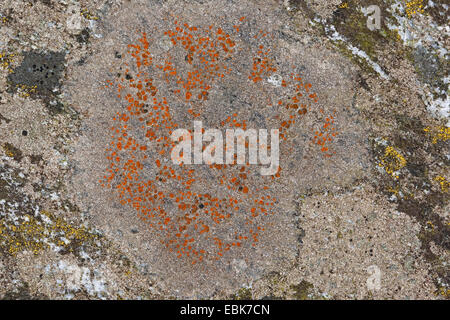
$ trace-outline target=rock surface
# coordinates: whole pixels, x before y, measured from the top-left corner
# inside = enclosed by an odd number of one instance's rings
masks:
[[[381,9],[381,29],[367,29],[366,1],[182,1],[124,1],[120,0],[24,1],[4,0],[0,5],[0,296],[5,299],[225,299],[449,299],[449,204],[448,25],[448,6],[442,1],[371,1]],[[178,128],[194,131],[194,121],[202,121],[203,129],[280,129],[280,170],[273,175],[261,175],[261,165],[190,164],[174,165],[170,158],[172,132]]]

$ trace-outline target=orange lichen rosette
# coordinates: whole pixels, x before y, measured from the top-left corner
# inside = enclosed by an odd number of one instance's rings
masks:
[[[281,144],[289,141],[289,130],[311,111],[318,98],[311,90],[311,85],[294,72],[284,74],[278,89],[288,92],[282,97],[266,91],[267,79],[278,71],[269,46],[270,35],[261,30],[252,36],[246,35],[247,43],[253,44],[252,48],[245,47],[241,39],[243,32],[241,24],[246,21],[243,17],[227,31],[212,25],[204,26],[191,26],[176,19],[171,20],[172,27],[168,30],[159,30],[153,36],[166,42],[152,40],[143,32],[137,42],[128,46],[127,56],[116,79],[108,82],[107,87],[116,89],[118,98],[124,103],[123,111],[114,115],[111,130],[111,142],[106,152],[109,163],[104,176],[100,181],[103,187],[113,189],[117,194],[121,204],[133,208],[170,252],[195,264],[205,259],[218,259],[235,248],[256,246],[267,224],[276,212],[277,198],[272,183],[283,174],[283,161],[275,176],[260,176],[258,170],[250,165],[229,165],[223,164],[201,165],[173,164],[169,156],[174,145],[170,137],[175,128],[191,128],[193,120],[203,120],[207,123],[212,124],[210,113],[218,113],[209,104],[212,92],[220,91],[224,82],[234,81],[233,74],[245,74],[245,82],[235,84],[238,88],[251,85],[255,95],[267,96],[267,106],[277,111],[277,115],[271,121],[280,131]],[[333,117],[329,116],[320,130],[314,130],[313,141],[327,157],[332,154],[329,145],[336,134]],[[221,116],[213,125],[223,128],[241,128],[245,130],[256,123],[247,117],[242,108]],[[235,54],[245,50],[249,60],[235,59]],[[161,46],[166,49],[161,55]]]

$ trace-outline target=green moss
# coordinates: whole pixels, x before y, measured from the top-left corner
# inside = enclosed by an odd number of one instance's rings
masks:
[[[312,289],[314,288],[313,284],[310,283],[304,280],[302,280],[299,284],[295,285],[292,285],[291,288],[294,292],[294,295],[295,299],[300,300],[305,300],[309,299],[309,295],[312,293]]]
[[[332,23],[338,32],[349,40],[351,44],[366,52],[369,57],[374,61],[377,61],[376,52],[389,42],[389,38],[393,35],[383,22],[380,30],[371,31],[367,27],[367,19],[362,12],[360,8],[368,5],[359,1],[348,1],[348,6],[345,8],[337,8],[333,14],[333,19]],[[374,1],[370,4],[378,5],[382,11],[382,20],[386,22],[387,14],[385,7],[386,5],[381,1]]]
[[[241,288],[236,294],[232,296],[232,299],[235,300],[252,300],[252,292],[250,288]]]
[[[327,21],[327,25],[332,25],[340,35],[344,37],[347,41],[336,41],[335,45],[342,54],[361,67],[362,70],[367,73],[378,75],[369,63],[365,59],[354,54],[348,47],[349,44],[360,50],[365,52],[370,60],[376,63],[379,61],[378,54],[384,54],[388,51],[393,55],[398,55],[399,46],[398,45],[398,33],[394,30],[389,29],[386,22],[392,18],[386,10],[387,4],[382,1],[375,0],[370,4],[378,5],[381,10],[382,22],[380,30],[370,31],[367,26],[367,19],[362,12],[361,8],[367,6],[366,2],[356,1],[345,1],[346,5],[337,7],[333,14],[331,21]],[[323,34],[330,36],[329,31],[327,35],[324,28]]]
[[[376,32],[371,31],[367,28],[366,23],[367,19],[362,13],[358,12],[351,15],[349,23],[341,30],[345,37],[350,40],[352,44],[365,52],[373,61],[377,61],[376,52],[376,43],[380,38]]]

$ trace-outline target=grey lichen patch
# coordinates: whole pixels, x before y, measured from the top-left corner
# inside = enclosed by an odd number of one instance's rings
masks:
[[[65,52],[41,52],[33,50],[31,51],[23,52],[23,62],[8,75],[7,79],[9,86],[8,91],[12,93],[16,92],[22,88],[26,88],[27,94],[30,98],[40,99],[44,102],[51,113],[59,113],[63,111],[63,106],[57,97],[61,89],[61,79],[64,70]]]
[[[18,180],[13,178],[14,173],[14,169],[10,168],[9,166],[5,165],[0,168],[0,200],[6,202],[6,198],[10,201],[15,201],[22,206],[26,205],[26,201],[23,201],[23,198],[18,189],[18,187],[23,185],[22,181],[16,181]]]
[[[416,72],[420,81],[431,86],[440,89],[432,91],[433,96],[436,100],[439,98],[445,100],[447,96],[448,85],[445,81],[445,77],[447,76],[449,64],[448,59],[441,59],[435,52],[430,52],[427,48],[420,45],[417,45],[408,56],[413,64]]]
[[[436,78],[440,78],[444,72],[438,58],[436,56],[429,52],[424,47],[419,45],[415,49],[412,54],[416,69],[416,70],[419,75],[421,80],[424,82],[432,84],[435,82]]]
[[[107,90],[99,92],[95,85],[104,81],[103,70],[113,69],[109,76],[114,77],[120,72],[125,81],[137,81],[136,73],[120,70],[121,64],[128,62],[122,45],[103,47],[111,39],[111,43],[121,43],[134,27],[121,29],[122,24],[116,23],[110,27],[116,31],[109,34],[100,30],[105,35],[103,41],[96,42],[96,55],[90,57],[88,61],[71,75],[73,85],[70,90],[71,101],[81,106],[83,111],[90,115],[82,131],[82,137],[75,153],[76,173],[73,177],[75,194],[82,210],[97,211],[92,215],[98,227],[113,235],[118,234],[117,230],[132,230],[138,226],[139,233],[123,232],[116,238],[131,250],[137,250],[139,256],[162,275],[167,286],[174,289],[179,297],[204,297],[213,294],[218,286],[228,295],[236,292],[244,285],[270,271],[284,269],[288,265],[294,264],[302,238],[310,231],[293,222],[292,204],[288,199],[313,183],[316,190],[337,180],[339,184],[348,184],[356,177],[361,177],[364,160],[353,163],[350,159],[344,159],[351,149],[360,154],[365,154],[364,141],[355,133],[362,129],[356,127],[351,114],[339,111],[351,102],[350,81],[348,73],[341,72],[349,64],[344,61],[340,68],[336,68],[336,54],[328,57],[330,50],[319,50],[322,56],[315,56],[292,35],[279,36],[284,29],[280,26],[274,34],[275,44],[269,48],[273,51],[284,48],[274,62],[280,61],[281,68],[291,71],[302,72],[306,78],[314,78],[317,89],[323,91],[325,113],[334,114],[334,106],[343,130],[348,130],[349,135],[335,142],[339,158],[329,162],[313,150],[309,151],[309,139],[316,124],[315,120],[304,120],[306,125],[293,126],[292,136],[296,142],[284,151],[283,162],[293,161],[287,174],[273,184],[277,197],[282,198],[275,221],[253,251],[242,247],[235,252],[230,249],[225,258],[233,263],[230,269],[229,263],[218,260],[217,267],[207,263],[204,271],[172,254],[155,241],[154,230],[140,221],[134,222],[135,216],[127,207],[119,203],[100,187],[96,175],[103,176],[104,150],[103,137],[109,128],[102,126],[110,121],[110,115],[121,108]],[[235,109],[237,113],[243,112],[243,118],[262,127],[280,116],[276,107],[264,107],[268,102],[254,93],[256,89],[248,90],[247,68],[249,61],[255,61],[242,49],[232,58],[237,69],[230,71],[229,80],[217,86],[210,94],[210,101],[203,107],[208,123],[220,125],[222,118]],[[243,12],[228,21],[217,21],[219,27],[231,26],[243,16],[250,21],[247,25],[257,30],[266,30],[265,25],[258,25],[258,17]],[[210,172],[207,167],[198,167],[198,188],[211,190]],[[171,87],[162,82],[158,88],[181,110],[188,106],[169,91]],[[272,97],[277,98],[284,95],[282,87],[273,87],[264,77],[261,88],[281,91]],[[136,19],[124,15],[121,19],[140,22],[141,18],[153,27],[153,22],[140,12]],[[186,55],[174,50],[178,61],[183,61],[179,70],[190,70],[184,64]],[[247,4],[248,11],[255,12],[253,4],[235,3],[239,13]],[[251,39],[245,31],[242,37],[236,33],[236,39],[241,39],[243,47]],[[166,28],[164,19],[154,25],[159,30]],[[332,167],[341,160],[346,167],[340,170]],[[187,126],[191,124],[188,116],[179,120]],[[227,191],[220,189],[216,191],[218,197],[224,197]],[[158,53],[161,45],[155,40],[152,44]],[[165,256],[156,259],[153,248]],[[153,175],[153,166],[149,163],[147,174]],[[241,223],[230,222],[233,228],[241,228]],[[224,236],[227,231],[224,227],[219,234]],[[78,182],[83,182],[85,187],[79,189]],[[188,273],[192,275],[187,280],[183,275]],[[283,76],[288,83],[289,72]],[[281,197],[280,192],[286,192],[286,197]],[[328,90],[331,86],[335,88],[332,93]],[[133,13],[141,8],[133,7]],[[200,284],[196,278],[204,279]],[[318,113],[319,106],[313,106]],[[289,232],[280,232],[286,228]],[[258,188],[252,180],[251,184]],[[214,15],[220,14],[213,10]]]

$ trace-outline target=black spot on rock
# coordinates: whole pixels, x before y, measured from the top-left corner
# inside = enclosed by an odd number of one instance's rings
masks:
[[[369,86],[365,78],[360,74],[358,76],[358,82],[362,88],[363,88],[368,91],[371,91]]]
[[[345,23],[349,15],[349,10],[348,10],[345,8],[337,8],[333,13],[333,15],[336,20],[340,20],[343,23]]]
[[[76,40],[81,44],[86,43],[88,43],[90,36],[89,29],[86,28],[82,30],[81,33],[76,36]]]
[[[411,174],[417,177],[424,177],[426,172],[426,166],[422,163],[407,163],[407,167]]]
[[[299,243],[302,244],[303,244],[303,239],[305,235],[305,232],[303,228],[299,228],[299,233],[297,237]]]
[[[39,164],[43,159],[42,155],[31,155],[29,156],[30,158],[30,162],[33,164]]]

